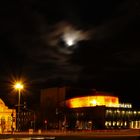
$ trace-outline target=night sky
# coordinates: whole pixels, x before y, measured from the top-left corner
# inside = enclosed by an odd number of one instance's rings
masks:
[[[87,89],[95,89],[101,91],[107,91],[119,96],[123,101],[130,102],[138,105],[140,98],[140,37],[140,2],[137,0],[83,0],[78,1],[60,0],[55,1],[51,0],[23,0],[11,1],[6,0],[0,3],[0,95],[3,100],[10,105],[17,103],[17,95],[11,90],[10,85],[14,78],[24,78],[26,85],[26,91],[22,96],[27,102],[32,101],[33,104],[37,104],[37,100],[39,96],[39,92],[41,88],[57,86],[70,86],[74,88]],[[67,44],[66,40],[69,36],[74,38],[74,44],[70,46]]]

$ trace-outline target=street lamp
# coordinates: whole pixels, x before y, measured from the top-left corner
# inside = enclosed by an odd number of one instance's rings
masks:
[[[16,82],[14,86],[14,87],[18,92],[18,110],[17,123],[17,129],[19,132],[19,126],[20,112],[20,102],[21,90],[23,90],[24,86],[23,86],[22,82]]]

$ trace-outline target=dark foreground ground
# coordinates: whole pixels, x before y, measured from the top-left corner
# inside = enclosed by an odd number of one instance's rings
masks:
[[[130,136],[132,137],[125,136],[127,137],[120,137],[122,136],[118,137],[89,137],[85,136],[87,137],[83,137],[77,136],[79,137],[75,136],[59,136],[61,137],[57,136],[54,140],[140,140],[140,137]],[[11,138],[6,137],[0,138],[3,140],[53,140],[49,138],[50,137],[42,136],[32,136],[34,137],[30,136],[26,136],[28,137],[9,137]]]
[[[119,130],[115,131],[117,130],[108,131],[104,130],[100,131],[84,132],[85,131],[79,132],[65,132],[49,131],[38,133],[39,132],[28,133],[30,132],[25,132],[10,134],[11,133],[4,134],[0,134],[0,139],[4,140],[8,139],[6,140],[140,140],[140,130],[136,129],[138,130]]]

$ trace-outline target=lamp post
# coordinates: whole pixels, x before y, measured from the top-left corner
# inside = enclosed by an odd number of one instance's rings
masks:
[[[15,89],[18,90],[18,109],[17,122],[17,129],[19,132],[19,126],[20,112],[20,101],[21,91],[24,87],[22,83],[20,82],[16,82],[14,86]]]

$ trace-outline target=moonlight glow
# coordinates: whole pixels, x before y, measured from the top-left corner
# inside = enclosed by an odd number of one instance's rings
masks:
[[[86,33],[81,30],[77,30],[72,28],[69,28],[65,30],[63,34],[63,37],[62,37],[67,46],[69,47],[74,45],[78,42],[82,40],[87,40],[88,38],[88,37],[87,33]]]
[[[75,42],[70,38],[68,38],[66,42],[67,45],[70,46],[74,45]]]
[[[71,46],[76,44],[78,40],[78,37],[75,33],[74,35],[74,31],[73,33],[65,33],[63,37],[64,40],[67,46]]]

